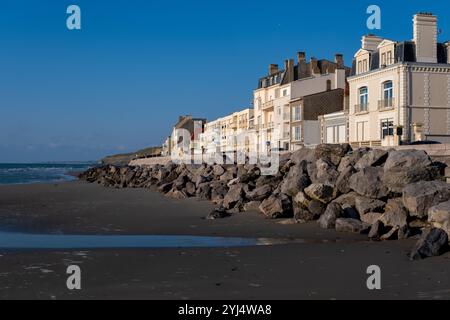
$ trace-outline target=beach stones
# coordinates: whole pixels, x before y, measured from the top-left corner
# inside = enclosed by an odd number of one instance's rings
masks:
[[[448,250],[448,236],[446,232],[441,229],[434,228],[430,229],[426,229],[412,250],[410,256],[411,260],[417,260],[424,259],[428,257],[438,256],[444,253]]]

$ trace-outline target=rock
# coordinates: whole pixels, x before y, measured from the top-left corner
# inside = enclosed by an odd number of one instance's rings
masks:
[[[174,199],[179,200],[186,199],[187,197],[187,195],[182,191],[173,189],[167,193],[166,192],[166,196],[171,198]]]
[[[214,175],[219,177],[224,174],[226,170],[220,165],[217,165],[213,166],[213,173]]]
[[[312,199],[314,199],[326,204],[328,203],[335,198],[334,189],[332,186],[324,184],[312,184],[303,191]]]
[[[353,166],[354,167],[357,162],[368,152],[372,149],[366,148],[360,148],[350,152],[345,156],[342,158],[340,163],[338,167],[338,171],[341,172],[349,166]]]
[[[175,179],[173,186],[174,188],[178,190],[183,190],[181,189],[185,188],[186,184],[189,180],[187,174],[185,173],[183,173],[179,175],[177,179]]]
[[[225,173],[220,176],[220,180],[223,181],[228,182],[234,179],[235,177],[235,176],[232,171],[226,171]]]
[[[424,182],[419,182],[406,186],[403,191],[403,201],[404,205],[409,212],[411,216],[422,218],[426,217],[430,208],[440,203],[450,200],[450,195],[449,186],[446,182],[440,181],[426,181]]]
[[[289,172],[283,180],[281,184],[281,192],[287,194],[291,196],[295,196],[299,192],[304,190],[311,182],[307,174],[303,173],[303,169],[300,165],[296,165],[291,168]]]
[[[294,164],[299,165],[302,161],[311,162],[315,161],[314,157],[315,151],[312,149],[305,147],[302,148],[294,152],[291,156],[291,160]]]
[[[239,178],[239,181],[242,183],[248,183],[252,181],[255,181],[260,176],[260,172],[259,168],[255,167],[251,168],[249,168],[246,173],[242,174]]]
[[[369,212],[360,216],[361,220],[362,221],[368,224],[372,225],[376,222],[381,218],[382,214],[377,212]]]
[[[225,208],[221,207],[217,208],[216,208],[210,212],[206,219],[210,220],[227,218],[228,217],[232,216],[231,215]]]
[[[245,212],[252,211],[258,211],[259,209],[260,204],[261,206],[261,201],[252,201],[245,203],[243,208]]]
[[[297,205],[294,205],[294,219],[296,223],[304,223],[316,220],[320,217],[312,213],[305,208],[301,207]]]
[[[337,218],[335,222],[335,227],[337,231],[341,232],[360,233],[364,233],[369,231],[370,225],[355,219],[347,218]]]
[[[385,209],[385,213],[381,216],[380,220],[382,221],[385,226],[396,227],[402,227],[407,226],[408,214],[407,210],[404,206],[401,198],[394,199],[389,199]]]
[[[187,195],[192,196],[194,196],[196,192],[196,188],[194,183],[190,182],[186,183],[186,190],[185,188]]]
[[[428,222],[432,224],[434,226],[432,227],[443,229],[449,236],[450,234],[450,201],[446,201],[448,202],[439,203],[441,204],[431,207],[428,211]]]
[[[425,151],[421,150],[391,150],[386,161],[384,168],[385,172],[399,170],[406,168],[410,168],[425,167],[429,166],[433,163],[430,158]]]
[[[336,182],[336,186],[337,190],[343,194],[349,193],[351,190],[349,182],[351,176],[356,173],[356,170],[351,166],[349,166],[344,169],[341,172],[338,177]]]
[[[388,191],[387,187],[383,183],[383,168],[377,167],[366,167],[351,176],[349,180],[350,188],[356,192],[360,195],[375,199],[379,199],[388,196]]]
[[[391,230],[384,234],[380,237],[380,240],[386,241],[387,240],[394,240],[398,239],[398,233],[400,228],[398,226],[394,226],[396,227],[391,228]]]
[[[309,200],[307,207],[306,207],[309,212],[313,215],[313,219],[311,220],[316,220],[323,214],[326,209],[326,205],[319,201],[315,200],[311,200],[310,202]]]
[[[339,176],[339,173],[336,169],[335,165],[328,161],[329,160],[322,159],[318,159],[316,162],[317,173],[316,174],[316,181],[320,183],[333,184],[335,184]]]
[[[257,188],[251,191],[246,194],[246,198],[251,201],[261,201],[268,197],[272,192],[272,189],[270,185],[266,185],[258,187]]]
[[[386,205],[386,203],[380,200],[374,199],[358,196],[355,200],[355,207],[361,216],[369,212],[383,212]]]
[[[372,149],[362,156],[360,160],[355,164],[355,169],[360,170],[367,167],[373,167],[380,166],[384,164],[388,156],[388,152],[384,150],[378,149]]]
[[[412,228],[420,229],[427,228],[432,228],[433,226],[432,224],[427,221],[424,221],[419,219],[415,219],[409,222],[409,227]]]
[[[293,215],[292,209],[292,205],[287,195],[283,194],[273,195],[266,199],[262,202],[259,208],[262,213],[268,218],[274,219],[281,218],[291,218]]]
[[[210,183],[211,189],[211,193],[210,198],[213,202],[217,203],[223,199],[224,199],[227,194],[229,189],[228,188],[223,182],[215,182],[217,181]]]
[[[310,201],[307,197],[305,193],[300,191],[300,192],[297,193],[293,199],[294,204],[296,204],[302,207],[307,208],[309,205]]]
[[[390,192],[401,194],[405,186],[416,182],[423,181],[429,181],[436,180],[440,178],[440,169],[436,166],[431,166],[427,167],[411,167],[413,168],[406,167],[400,170],[391,170],[385,173],[384,178],[384,183],[388,188]]]
[[[225,209],[230,209],[234,207],[238,202],[242,200],[243,194],[244,193],[243,186],[242,184],[238,184],[230,187],[229,191],[228,191],[223,200],[223,205]]]
[[[173,183],[165,183],[167,184],[162,184],[162,185],[158,187],[158,191],[162,193],[166,193],[170,191],[172,188]]]
[[[256,179],[255,184],[256,188],[268,185],[272,186],[274,188],[279,185],[279,184],[283,177],[282,175],[270,176],[272,175],[263,175]]]
[[[448,250],[448,236],[446,232],[441,229],[433,228],[431,229],[427,229],[425,230],[413,249],[410,255],[411,260],[417,260],[424,259],[428,257],[438,256],[444,253]]]
[[[233,185],[237,184],[238,182],[239,184],[239,178],[235,178],[233,179],[229,181],[228,180],[227,186],[230,187]]]
[[[348,152],[352,150],[349,144],[321,144],[316,147],[315,151],[315,155],[316,159],[324,159],[328,160],[336,166],[338,166],[341,160]]]
[[[330,203],[327,207],[324,213],[319,219],[319,224],[321,228],[328,229],[334,229],[335,227],[335,223],[337,219],[343,217],[344,212],[343,211],[342,206],[337,203]]]
[[[360,220],[360,216],[357,210],[352,206],[348,204],[343,204],[341,206],[344,212],[343,218],[349,218],[353,219]]]
[[[333,202],[338,203],[342,205],[347,204],[353,207],[355,207],[355,201],[357,197],[359,197],[360,196],[356,193],[352,191],[350,193],[344,194],[333,200]]]
[[[211,188],[210,183],[206,182],[204,183],[200,183],[197,189],[196,194],[197,197],[202,200],[209,200],[211,197]]]
[[[398,239],[400,240],[404,240],[410,238],[412,235],[413,237],[413,232],[411,228],[410,228],[406,225],[404,226],[399,228],[398,233]]]
[[[386,230],[383,223],[379,220],[372,224],[368,237],[373,240],[380,240],[381,236],[386,232]]]

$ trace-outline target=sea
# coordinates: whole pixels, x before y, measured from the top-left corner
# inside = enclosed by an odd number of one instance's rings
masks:
[[[95,162],[64,162],[62,163],[34,163],[28,164],[18,163],[4,164],[0,163],[0,185],[24,184],[45,183],[51,183],[72,181],[76,179],[76,174],[86,170],[99,164]]]

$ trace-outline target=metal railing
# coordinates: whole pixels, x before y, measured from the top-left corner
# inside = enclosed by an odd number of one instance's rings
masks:
[[[378,109],[381,110],[390,109],[394,108],[394,98],[388,98],[390,99],[386,99],[380,100],[378,102]]]
[[[266,109],[271,108],[275,105],[274,104],[273,100],[266,102],[262,104],[262,109]]]
[[[359,104],[355,105],[355,113],[357,113],[368,112],[369,108],[369,104],[367,103],[363,104]]]

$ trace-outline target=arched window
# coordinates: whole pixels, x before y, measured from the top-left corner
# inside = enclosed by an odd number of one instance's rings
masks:
[[[359,90],[359,110],[360,112],[365,111],[367,111],[368,107],[368,88],[366,87],[361,87]]]

